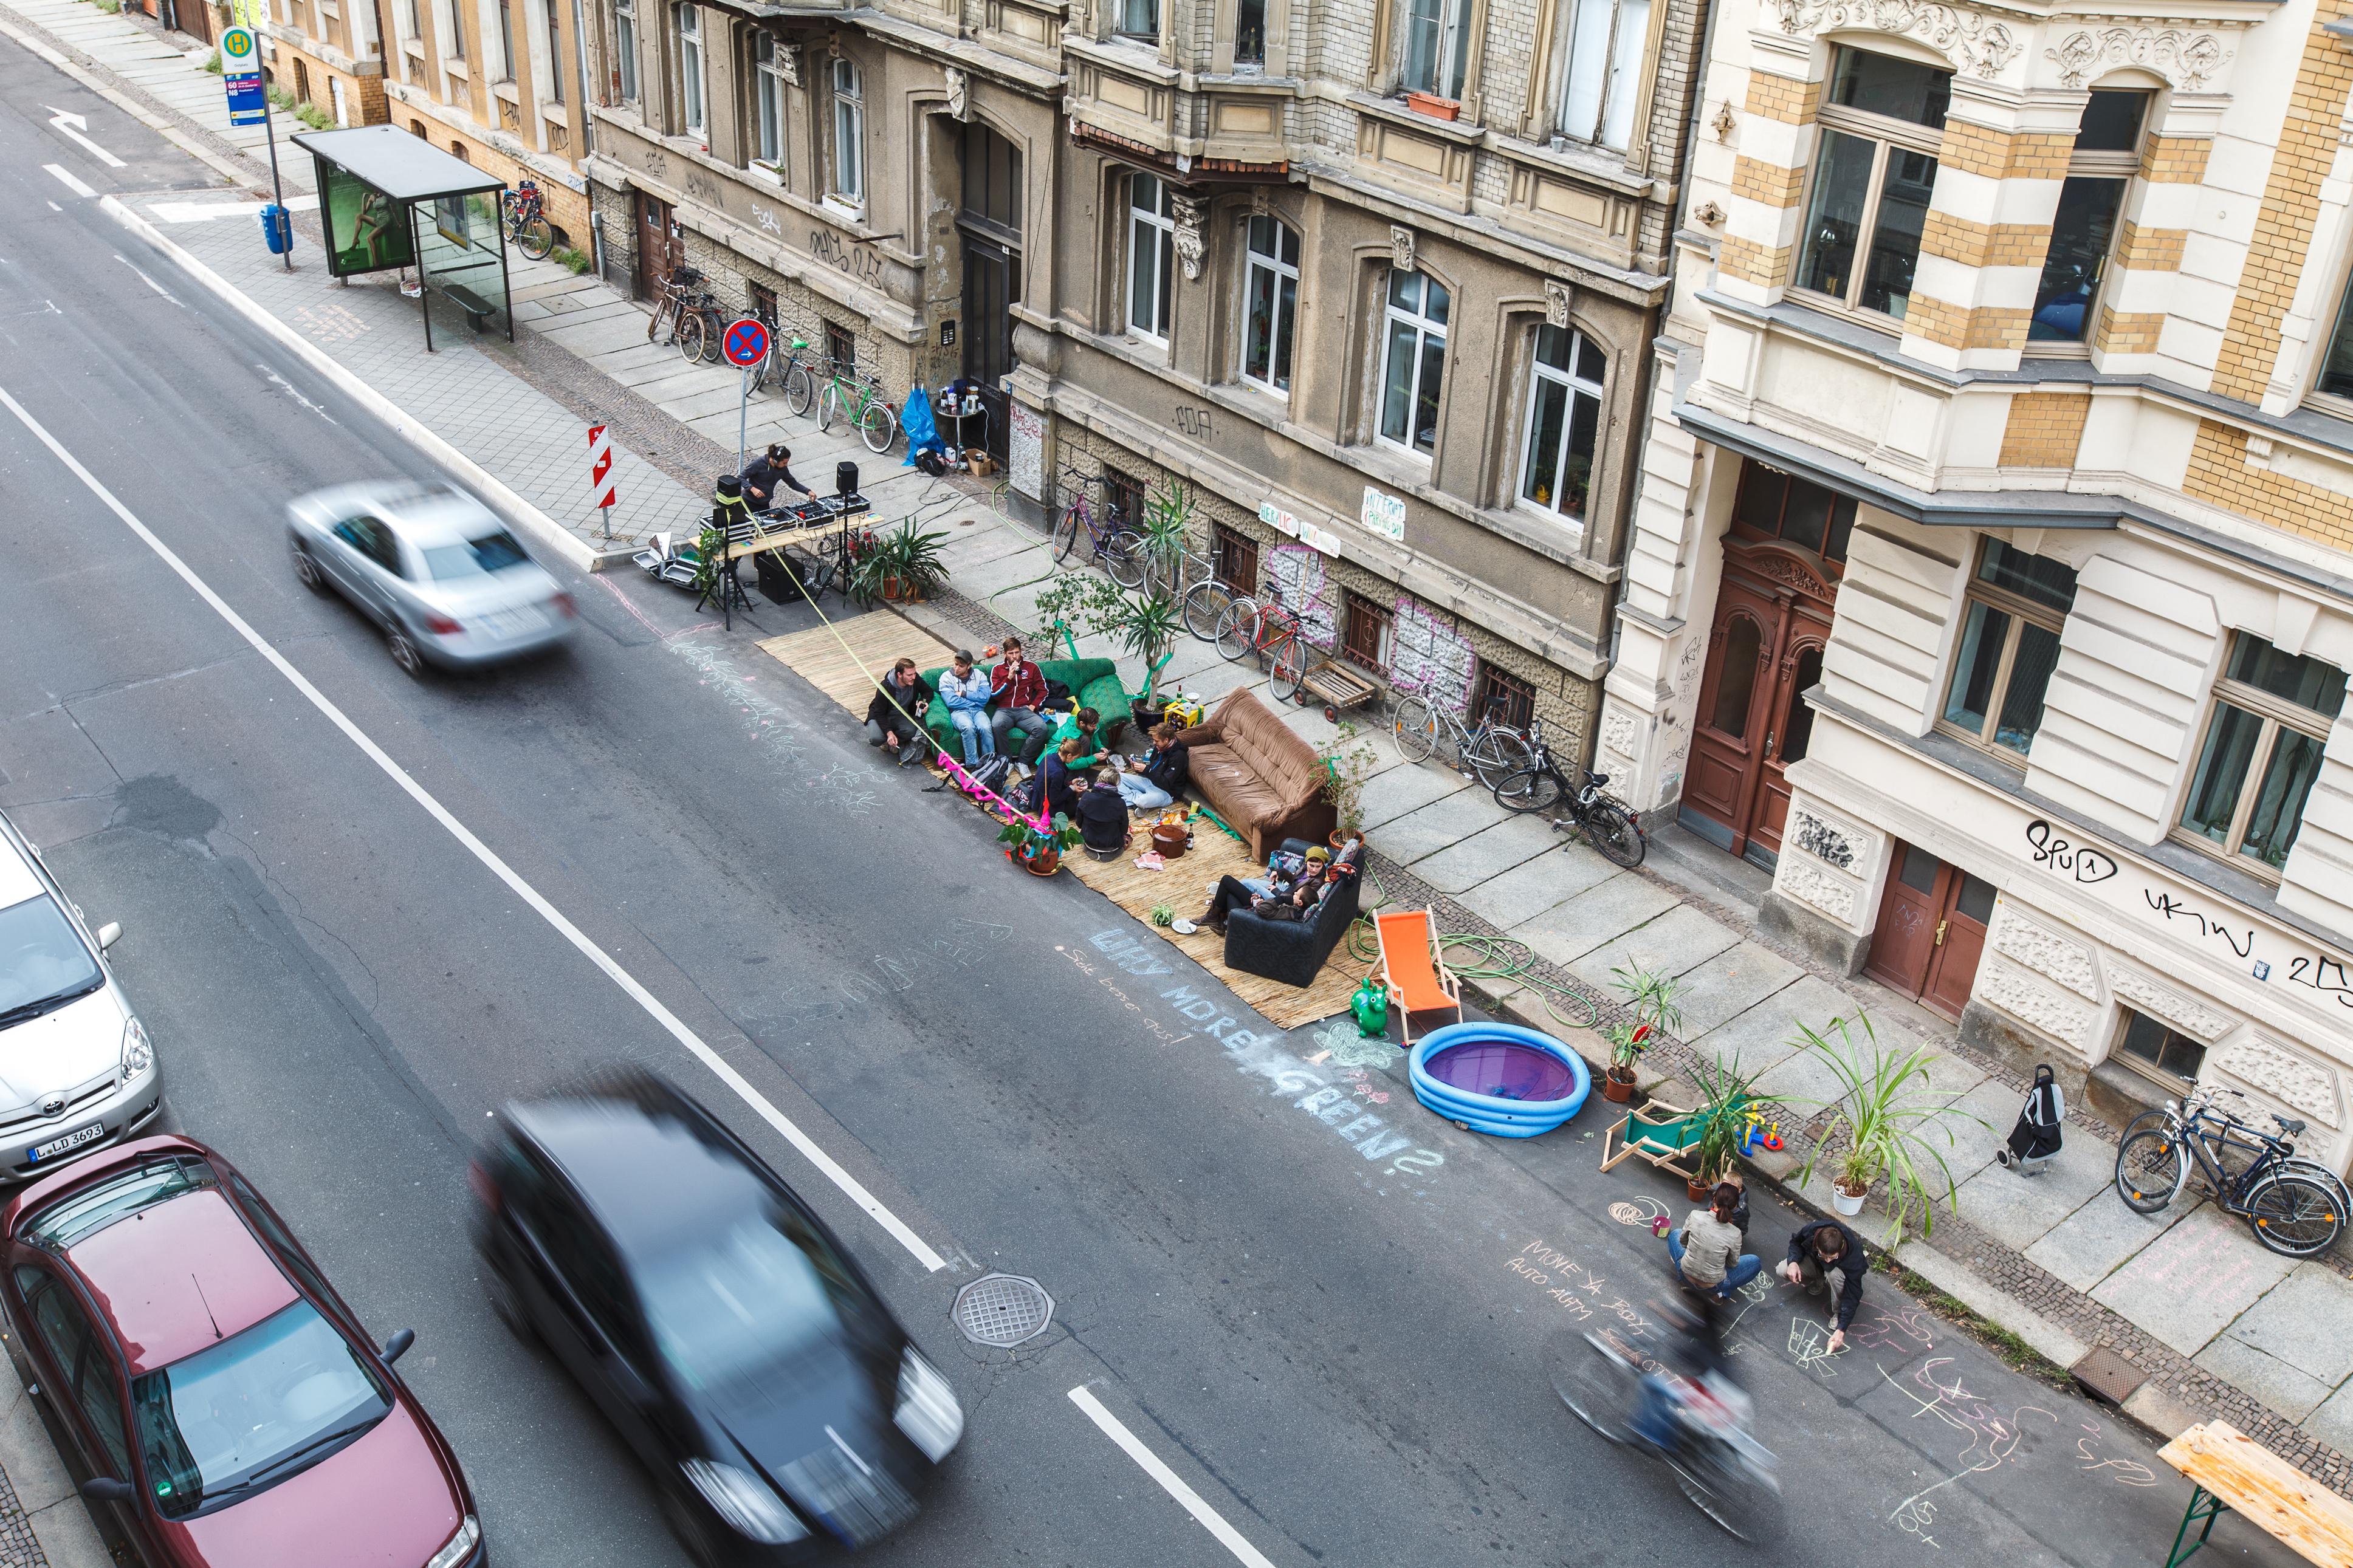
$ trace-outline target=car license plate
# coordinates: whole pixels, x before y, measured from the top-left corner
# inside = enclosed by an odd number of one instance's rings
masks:
[[[84,1127],[56,1140],[32,1148],[29,1152],[29,1161],[36,1163],[96,1142],[106,1134],[103,1121]]]
[[[492,636],[503,639],[528,634],[545,627],[545,616],[538,609],[526,607],[514,609],[488,612],[482,617],[482,625]]]

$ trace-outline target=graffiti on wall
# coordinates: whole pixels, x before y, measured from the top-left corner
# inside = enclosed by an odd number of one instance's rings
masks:
[[[1459,714],[1467,713],[1476,654],[1466,637],[1450,622],[1438,616],[1407,595],[1396,602],[1393,627],[1392,680],[1398,689],[1422,695],[1431,705]]]
[[[1322,556],[1307,547],[1285,544],[1275,547],[1267,553],[1264,569],[1268,577],[1280,587],[1283,604],[1297,615],[1304,640],[1318,647],[1332,648],[1337,637],[1337,617]]]

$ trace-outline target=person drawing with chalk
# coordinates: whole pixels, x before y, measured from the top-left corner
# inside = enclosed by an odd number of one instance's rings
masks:
[[[1787,1283],[1803,1286],[1810,1296],[1835,1293],[1831,1311],[1833,1329],[1828,1343],[1831,1353],[1841,1350],[1862,1299],[1864,1275],[1868,1272],[1868,1262],[1862,1241],[1837,1218],[1824,1218],[1804,1226],[1791,1236],[1787,1257],[1778,1272]]]

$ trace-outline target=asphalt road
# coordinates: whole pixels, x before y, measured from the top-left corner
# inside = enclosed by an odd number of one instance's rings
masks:
[[[1663,1279],[1662,1250],[1610,1205],[1683,1203],[1641,1173],[1594,1174],[1602,1110],[1535,1146],[1497,1149],[1419,1112],[1400,1081],[1323,1061],[1309,1030],[1283,1039],[1143,928],[1077,884],[1014,875],[972,812],[874,760],[837,709],[751,645],[636,574],[572,582],[586,624],[568,650],[492,676],[408,680],[351,609],[293,581],[280,521],[287,498],[332,481],[433,470],[44,167],[106,194],[210,181],[137,122],[0,44],[0,386],[24,413],[0,408],[0,798],[96,921],[124,922],[116,964],[164,1054],[172,1125],[218,1144],[275,1199],[374,1330],[418,1330],[403,1371],[458,1447],[501,1565],[677,1562],[643,1479],[578,1393],[488,1312],[462,1233],[465,1158],[501,1103],[615,1058],[652,1064],[727,1116],[837,1226],[965,1395],[969,1434],[923,1519],[875,1554],[889,1563],[1232,1564],[1236,1560],[1070,1399],[1082,1384],[1267,1562],[1293,1565],[1695,1561],[1739,1550],[1678,1498],[1663,1471],[1577,1428],[1549,1392],[1543,1348],[1565,1329],[1640,1316]],[[2014,1374],[1878,1285],[1856,1351],[1821,1361],[1803,1300],[1763,1291],[1736,1329],[1743,1368],[1791,1489],[1793,1530],[1761,1556],[1865,1563],[2161,1561],[2186,1491],[2141,1440],[2091,1406]],[[773,1129],[546,917],[557,910],[945,1262],[932,1270]],[[31,429],[36,421],[330,703],[544,902],[536,909],[256,650]],[[1037,1277],[1059,1303],[1051,1332],[1017,1354],[966,1345],[946,1320],[957,1287],[997,1269]],[[79,111],[126,167],[109,169],[48,124],[45,104]],[[1368,1160],[1360,1113],[1405,1141]],[[1777,1253],[1788,1219],[1760,1211],[1756,1240]],[[761,634],[801,624],[764,608]]]

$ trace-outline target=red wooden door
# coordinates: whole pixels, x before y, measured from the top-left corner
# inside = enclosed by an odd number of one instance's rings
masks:
[[[1995,895],[1991,883],[1948,865],[1947,900],[1941,909],[1935,952],[1921,997],[1926,1005],[1950,1018],[1957,1019],[1969,999],[1987,937]]]
[[[1755,843],[1778,858],[1789,809],[1790,789],[1784,777],[1788,765],[1803,758],[1810,742],[1813,713],[1801,695],[1820,681],[1823,653],[1831,631],[1827,619],[1818,617],[1807,601],[1794,603],[1782,638],[1782,654],[1775,666],[1777,679],[1758,761],[1760,776],[1750,836]]]
[[[1684,803],[1732,836],[1726,847],[1735,854],[1744,853],[1775,689],[1775,662],[1785,617],[1780,605],[1727,578],[1719,594],[1718,609],[1695,716],[1693,747],[1684,786]]]
[[[1996,891],[1991,884],[1914,846],[1898,843],[1865,967],[1866,973],[1947,1016],[1957,1019],[1969,999],[1989,923]]]

